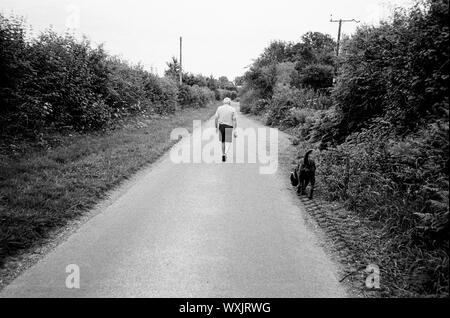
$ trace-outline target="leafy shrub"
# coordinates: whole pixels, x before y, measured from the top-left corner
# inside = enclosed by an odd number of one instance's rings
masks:
[[[220,99],[221,101],[221,94],[219,90],[218,89],[214,89],[215,100],[219,101]]]
[[[291,62],[284,62],[276,65],[276,84],[279,85],[286,85],[291,86],[293,79],[296,75],[297,72],[295,68],[295,63]]]
[[[294,125],[304,125],[309,117],[313,117],[316,113],[316,111],[312,109],[304,108],[295,108],[290,110],[290,117],[292,117],[294,122]]]
[[[204,107],[211,101],[215,100],[215,95],[213,91],[206,87],[201,87],[197,85],[190,86],[188,85],[182,85],[180,89],[179,97],[178,98],[179,102],[182,107],[192,107],[197,108]]]
[[[310,125],[302,125],[297,129],[300,139],[308,139],[312,142],[320,142],[319,148],[324,149],[328,147],[328,146],[335,145],[338,137],[342,135],[339,130],[340,114],[336,112],[335,107],[328,108],[330,109],[320,111],[316,111],[313,117],[313,121],[309,121]]]
[[[110,74],[107,63],[107,57],[102,47],[92,48],[87,40],[78,41],[69,35],[62,36],[48,30],[32,41],[24,41],[25,34],[23,22],[16,20],[8,20],[2,16],[0,20],[1,37],[0,41],[6,50],[1,54],[4,62],[4,76],[11,83],[2,87],[0,95],[7,106],[1,110],[0,120],[4,128],[3,133],[37,134],[45,127],[73,127],[80,130],[100,129],[109,121],[111,111],[105,103],[109,92]],[[15,60],[11,60],[7,48],[14,37],[16,42],[14,49],[16,55]]]
[[[233,90],[225,89],[217,89],[218,95],[216,95],[216,99],[218,100],[222,100],[227,97],[233,100],[236,99],[237,95],[237,92]]]
[[[154,86],[150,89],[151,93],[149,94],[151,102],[153,103],[155,111],[160,114],[170,114],[175,112],[178,100],[178,87],[176,82],[170,78],[167,77],[163,78],[157,78],[155,77],[153,82]]]
[[[296,136],[297,143],[301,140],[320,143],[317,169],[319,190],[326,199],[341,201],[365,218],[383,225],[386,247],[392,250],[391,256],[402,249],[402,270],[408,271],[412,269],[421,276],[410,275],[419,293],[448,295],[449,203],[449,141],[448,137],[449,117],[448,107],[449,54],[448,1],[438,0],[422,0],[409,10],[397,10],[390,22],[383,22],[378,26],[364,26],[359,28],[354,36],[346,40],[339,61],[337,82],[329,93],[336,64],[332,54],[333,42],[317,33],[307,33],[300,43],[273,42],[252,65],[243,78],[241,97],[241,111],[248,113],[267,113],[267,124],[290,129]]]
[[[330,36],[317,32],[308,32],[302,36],[301,42],[297,43],[278,41],[273,41],[255,61],[244,75],[239,80],[243,87],[244,92],[252,90],[258,94],[253,100],[268,100],[272,99],[276,91],[278,85],[284,85],[301,89],[305,88],[315,90],[331,86],[334,73],[335,60],[334,55],[335,42]]]
[[[299,90],[298,98],[297,103],[297,107],[304,108],[308,108],[318,110],[325,110],[331,107],[333,102],[327,91],[308,89],[304,88]]]
[[[15,18],[6,18],[0,14],[0,104],[0,125],[2,134],[38,136],[45,128],[59,129],[73,128],[79,130],[99,129],[105,126],[110,119],[145,111],[152,111],[162,114],[174,113],[179,101],[184,106],[203,107],[215,96],[207,86],[216,87],[219,82],[212,77],[207,78],[200,75],[184,74],[187,81],[200,84],[181,88],[181,96],[179,97],[177,81],[170,77],[162,78],[145,71],[141,65],[133,65],[121,59],[107,55],[102,46],[93,47],[87,39],[78,40],[68,34],[60,35],[50,30],[44,32],[37,38],[27,40],[26,28],[22,20]],[[170,76],[175,74],[177,60],[172,63],[173,72],[167,71]],[[227,88],[233,88],[232,83],[227,80]],[[232,91],[230,96],[236,96],[236,92]]]
[[[275,126],[279,125],[283,127],[291,127],[295,125],[295,123],[293,119],[290,115],[293,108],[297,107],[297,103],[300,98],[300,91],[287,85],[281,85],[276,86],[274,94],[271,100],[270,100],[268,117],[267,118],[267,124]]]
[[[316,90],[331,87],[333,84],[334,71],[334,67],[329,65],[312,64],[305,67],[301,72],[300,77],[300,81],[303,86]]]
[[[242,90],[240,93],[240,109],[242,113],[247,114],[251,112],[252,106],[256,99],[258,98],[259,94],[258,92],[252,89],[245,89],[247,90]]]
[[[124,114],[133,111],[133,106],[138,104],[145,99],[148,98],[148,93],[151,89],[150,85],[155,85],[156,79],[154,78],[150,79],[151,75],[147,75],[141,66],[134,66],[116,57],[112,57],[107,60],[108,74],[107,92],[105,98],[106,102],[113,110]]]
[[[300,123],[296,117],[301,109],[308,109],[311,116],[313,115],[312,110],[320,110],[329,108],[331,105],[331,101],[330,97],[317,91],[310,89],[299,89],[285,85],[277,85],[275,92],[269,103],[268,125],[279,125],[284,128],[296,126],[305,123]],[[308,124],[312,124],[314,121],[312,118],[308,120]]]
[[[192,103],[191,106],[195,108],[197,108],[202,107],[204,98],[202,95],[202,91],[201,91],[199,86],[197,85],[193,85],[195,86],[191,86],[191,99]]]
[[[197,93],[199,97],[199,102],[198,106],[200,107],[204,107],[210,102],[216,99],[215,98],[214,92],[213,92],[209,89],[206,87],[196,87]]]
[[[97,130],[105,127],[108,123],[111,117],[111,109],[107,106],[103,100],[99,99],[99,100],[93,103],[94,104],[83,105],[81,109],[80,115],[76,119],[76,128],[79,128],[81,130]]]
[[[272,64],[268,66],[261,67],[254,64],[250,69],[250,70],[246,72],[244,76],[245,82],[244,90],[252,90],[258,93],[258,98],[266,99],[270,99],[273,95],[273,91],[277,82],[277,68],[276,64]]]
[[[5,129],[5,123],[11,124],[13,118],[10,117],[20,101],[20,94],[17,93],[20,83],[31,73],[32,69],[27,62],[28,46],[25,40],[25,34],[23,21],[18,18],[12,17],[8,19],[0,14],[0,50],[1,54],[0,63],[0,119],[1,127]]]
[[[299,78],[302,76],[294,62],[287,60],[283,60],[278,63],[265,65],[267,61],[261,67],[261,60],[257,60],[249,71],[244,75],[244,85],[240,93],[241,97],[241,111],[256,114],[261,114],[267,112],[267,123],[270,125],[280,125],[283,127],[292,127],[296,125],[296,120],[291,115],[289,111],[292,108],[328,109],[333,104],[328,90],[322,89],[329,87],[334,71],[333,67],[328,65],[312,64],[302,68],[305,72],[305,84],[299,82]],[[287,49],[277,42],[271,44],[268,50],[274,50],[279,53]],[[318,79],[314,78],[315,74],[319,72]]]
[[[449,73],[448,1],[425,1],[416,4],[410,11],[397,11],[392,21],[383,23],[378,27],[361,27],[347,44],[334,93],[338,111],[342,113],[342,131],[346,135],[367,126],[371,119],[380,116],[393,123],[396,130],[402,133],[415,130],[423,126],[427,121],[444,116],[448,116],[448,96],[447,92]]]
[[[210,102],[214,100],[215,100],[215,95],[213,91],[206,87],[200,87],[201,93],[203,97],[202,96],[202,100],[203,102],[202,107],[204,107]],[[232,93],[236,94],[238,93],[234,92]],[[231,95],[234,96],[238,96],[236,95]]]
[[[270,101],[266,99],[258,99],[252,103],[252,106],[250,112],[251,113],[255,115],[261,114],[265,114],[267,111],[269,107],[269,103]]]
[[[190,86],[186,84],[182,84],[179,88],[178,97],[178,102],[180,106],[184,108],[190,106],[192,103],[192,95],[191,88]]]
[[[448,156],[449,147],[448,132],[449,127],[448,122],[440,121],[425,127],[416,133],[402,138],[395,134],[395,130],[390,123],[383,121],[375,121],[370,127],[352,135],[343,143],[335,147],[330,147],[319,155],[318,172],[322,194],[330,200],[339,200],[345,202],[348,208],[358,212],[365,217],[380,222],[385,226],[384,233],[396,239],[399,245],[411,246],[411,250],[420,248],[434,255],[433,263],[442,269],[438,271],[428,271],[428,267],[420,268],[419,271],[426,271],[430,281],[434,281],[433,286],[423,287],[425,293],[439,293],[438,288],[448,288],[448,258],[440,256],[442,250],[448,250],[449,225],[448,227],[449,212],[448,199],[449,195],[448,168],[449,163]],[[419,255],[425,252],[416,251]]]

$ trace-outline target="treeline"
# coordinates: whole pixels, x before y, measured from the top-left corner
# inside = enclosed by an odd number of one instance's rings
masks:
[[[256,60],[242,78],[242,88],[240,92],[241,108],[243,112],[256,114],[267,113],[267,124],[285,127],[292,127],[304,122],[306,115],[311,114],[304,109],[312,110],[327,109],[332,105],[330,94],[337,62],[334,54],[335,42],[330,36],[317,32],[309,32],[301,37],[301,41],[297,43],[289,43],[281,41],[272,42],[268,48]]]
[[[294,133],[302,145],[314,144],[318,146],[319,190],[325,198],[344,202],[348,208],[384,226],[386,248],[399,258],[395,260],[398,271],[411,274],[411,286],[406,286],[417,293],[448,295],[449,201],[449,102],[448,98],[449,54],[448,2],[444,0],[421,1],[409,9],[397,9],[390,20],[376,26],[361,26],[352,37],[344,40],[339,58],[335,57],[335,42],[327,35],[316,33],[306,33],[299,43],[273,42],[242,77],[243,87],[240,93],[243,112],[266,115],[268,124],[288,129]],[[386,267],[393,265],[381,264]]]
[[[141,112],[151,112],[163,115],[173,113],[177,108],[190,107],[203,107],[210,101],[217,99],[236,90],[231,82],[223,89],[219,86],[220,81],[210,77],[207,82],[201,75],[186,74],[185,84],[180,86],[176,77],[171,76],[170,72],[163,78],[148,72],[140,65],[133,65],[122,59],[107,54],[102,46],[93,47],[87,39],[79,40],[68,34],[60,35],[50,30],[42,33],[36,38],[31,38],[21,18],[0,16],[0,135],[36,136],[46,129],[56,130],[69,129],[84,131],[101,129],[116,119]]]
[[[207,77],[200,74],[194,74],[186,72],[182,72],[182,80],[183,86],[187,89],[188,86],[193,87],[197,86],[200,87],[205,87],[214,92],[214,96],[216,100],[222,100],[226,97],[233,99],[233,100],[237,98],[238,90],[234,83],[229,80],[226,76],[222,76],[217,79],[212,76]],[[171,61],[167,63],[168,68],[165,72],[165,76],[179,81],[179,72],[180,66],[178,60],[173,56]]]

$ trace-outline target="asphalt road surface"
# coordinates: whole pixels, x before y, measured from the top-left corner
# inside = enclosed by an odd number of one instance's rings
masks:
[[[319,246],[317,238],[306,225],[302,216],[304,212],[283,179],[288,177],[279,171],[274,174],[260,174],[258,163],[204,163],[176,164],[167,153],[162,159],[140,173],[138,178],[111,204],[80,227],[77,231],[34,266],[26,271],[2,291],[0,297],[346,297],[346,292],[338,282],[335,266]],[[66,288],[66,278],[75,272],[66,273],[68,264],[76,264],[79,269],[79,288]],[[238,122],[240,127],[263,127],[239,113]],[[186,137],[175,146],[175,150],[192,150],[192,137]],[[214,122],[208,121],[203,128],[212,127]],[[234,148],[230,149],[229,157],[232,162]]]

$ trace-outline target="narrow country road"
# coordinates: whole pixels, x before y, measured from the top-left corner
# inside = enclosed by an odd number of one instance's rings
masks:
[[[216,163],[174,164],[168,154],[141,173],[131,186],[103,211],[92,218],[42,260],[26,271],[2,291],[0,297],[345,297],[346,293],[337,280],[335,266],[319,246],[316,236],[307,228],[302,215],[303,211],[286,185],[285,176],[279,171],[275,174],[260,174],[257,164]],[[67,264],[77,264],[80,270],[80,289],[66,288]],[[239,114],[238,123],[240,127],[261,127],[257,123]],[[175,147],[187,147],[189,138],[180,141]],[[212,126],[214,122],[208,121],[204,126]],[[287,138],[281,132],[279,138]],[[231,149],[229,157],[234,156]]]

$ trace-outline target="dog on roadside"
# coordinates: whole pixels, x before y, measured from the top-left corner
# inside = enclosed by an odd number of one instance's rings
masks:
[[[316,167],[314,159],[310,158],[310,154],[314,151],[309,149],[304,156],[302,161],[300,161],[297,168],[298,174],[298,181],[297,194],[302,195],[306,194],[306,188],[310,183],[310,188],[309,199],[312,199],[314,190],[315,182],[315,177]]]

